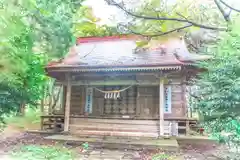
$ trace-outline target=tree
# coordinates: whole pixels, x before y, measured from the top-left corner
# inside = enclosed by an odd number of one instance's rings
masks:
[[[0,11],[1,15],[0,23],[3,27],[0,34],[1,40],[0,50],[1,54],[0,63],[1,68],[0,77],[0,116],[2,119],[2,115],[17,111],[19,110],[20,105],[28,103],[34,104],[39,98],[41,94],[43,84],[45,80],[44,71],[43,65],[45,64],[43,56],[39,54],[35,54],[33,51],[34,41],[34,34],[33,30],[31,26],[25,23],[24,19],[20,18],[16,13],[19,13],[15,10],[10,10],[10,3],[8,6],[4,5]]]
[[[2,27],[0,34],[1,41],[0,50],[1,54],[0,61],[0,119],[5,114],[18,111],[20,106],[25,106],[25,104],[30,104],[36,106],[36,102],[42,98],[43,92],[43,87],[46,83],[47,78],[45,75],[44,68],[48,60],[56,57],[60,57],[66,53],[65,51],[74,43],[72,31],[72,17],[79,5],[74,4],[76,1],[42,1],[37,0],[35,1],[27,0],[29,1],[8,1],[2,0],[1,3],[0,14],[1,12],[0,23]]]
[[[197,1],[184,1],[180,0],[174,1],[161,1],[153,0],[146,2],[142,5],[143,7],[138,8],[134,10],[132,9],[128,9],[124,2],[118,2],[114,0],[105,0],[108,4],[116,7],[121,10],[129,16],[133,18],[133,20],[144,21],[150,21],[154,23],[158,23],[158,28],[155,27],[152,34],[145,34],[146,31],[142,32],[135,32],[131,29],[132,25],[131,23],[126,25],[124,27],[136,34],[139,34],[151,37],[156,37],[191,27],[195,27],[212,30],[220,30],[226,31],[228,27],[219,27],[222,22],[216,21],[212,26],[211,22],[215,19],[209,19],[213,14],[212,10],[217,9],[220,11],[225,21],[229,22],[230,20],[231,10],[239,12],[239,10],[231,6],[222,0],[214,0],[215,8],[212,3],[208,1],[201,2]],[[175,26],[170,28],[165,25],[171,22],[171,26]],[[210,21],[210,23],[206,23],[206,20]],[[230,11],[226,10],[225,8],[230,9]],[[169,30],[165,31],[165,29],[166,28]],[[211,14],[208,14],[210,10]]]
[[[239,19],[237,19],[235,23],[231,32],[222,35],[222,39],[209,51],[215,56],[211,60],[204,62],[199,63],[197,66],[206,68],[208,72],[204,72],[198,75],[197,79],[193,81],[194,85],[198,86],[198,90],[194,94],[194,105],[197,110],[204,116],[205,127],[207,127],[212,134],[219,140],[223,142],[231,142],[238,146],[240,142],[240,80],[240,40]]]
[[[36,106],[36,102],[44,96],[46,91],[50,89],[52,84],[45,74],[44,69],[45,66],[49,60],[62,58],[68,51],[70,47],[76,43],[75,36],[85,36],[104,35],[111,34],[117,30],[106,26],[98,26],[96,23],[95,18],[91,11],[91,9],[80,5],[84,1],[74,0],[69,1],[65,0],[57,0],[53,1],[43,0],[28,0],[24,1],[14,0],[1,0],[0,17],[0,23],[2,27],[0,34],[1,41],[0,46],[0,54],[1,52],[0,62],[0,117],[11,112],[15,112],[19,110],[20,105],[30,104]],[[43,88],[47,85],[48,89]]]
[[[96,17],[93,13],[93,11],[91,7],[85,6],[81,6],[77,11],[73,19],[73,33],[75,37],[79,37],[94,36],[109,36],[119,34],[116,27],[112,27],[105,25],[100,25],[96,24],[102,19]]]

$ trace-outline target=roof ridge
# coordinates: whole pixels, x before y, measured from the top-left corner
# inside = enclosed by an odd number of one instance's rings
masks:
[[[121,35],[104,36],[101,37],[99,36],[81,37],[78,37],[76,43],[77,44],[83,43],[94,42],[108,41],[117,40],[126,40],[130,39],[128,40],[135,39],[144,39],[144,37],[136,35],[128,34],[123,34]]]

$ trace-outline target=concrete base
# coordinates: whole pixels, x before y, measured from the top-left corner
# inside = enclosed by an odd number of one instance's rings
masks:
[[[161,149],[171,151],[179,151],[179,147],[178,143],[176,139],[132,139],[111,137],[98,138],[92,137],[79,137],[71,135],[51,135],[53,136],[49,136],[45,137],[45,139],[61,141],[65,141],[69,143],[80,143],[87,142],[97,148],[99,147],[103,148],[114,149],[130,149],[134,150],[149,149]]]

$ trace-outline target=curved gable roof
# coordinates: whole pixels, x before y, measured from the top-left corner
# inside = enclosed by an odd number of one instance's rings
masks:
[[[146,49],[140,49],[140,51],[136,53],[136,41],[140,38],[135,36],[111,36],[107,37],[91,37],[79,38],[77,41],[77,45],[72,47],[66,57],[60,61],[53,63],[51,61],[47,67],[48,69],[55,68],[79,68],[87,70],[87,69],[106,68],[115,68],[142,67],[149,67],[178,66],[185,65],[204,58],[198,55],[194,54],[190,54],[185,45],[184,41],[178,38],[172,38],[162,43],[157,42],[151,46]]]

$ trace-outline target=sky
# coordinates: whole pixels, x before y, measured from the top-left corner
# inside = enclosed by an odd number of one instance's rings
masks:
[[[102,23],[110,23],[109,20],[110,22],[109,18],[111,18],[111,15],[116,15],[117,11],[117,9],[115,7],[109,6],[106,4],[104,0],[87,0],[84,4],[88,5],[92,7],[95,15],[102,20]]]
[[[118,9],[114,6],[108,6],[104,0],[88,0],[85,2],[85,5],[87,5],[91,6],[96,17],[100,18],[101,20],[100,24],[116,25],[119,21],[120,22],[126,21],[126,17],[125,17],[123,12]],[[124,0],[124,1],[127,5],[131,7],[137,5],[138,3],[139,5],[141,1],[145,1],[143,0]],[[227,2],[233,6],[235,6],[235,7],[240,5],[240,0],[225,0],[225,2]],[[167,0],[167,2],[172,1],[172,2],[176,2],[178,0]],[[202,0],[205,1],[210,1],[208,0]],[[112,18],[115,17],[114,19]]]
[[[95,16],[101,19],[101,24],[105,24],[112,25],[117,24],[119,22],[126,21],[126,17],[123,12],[114,6],[110,6],[103,0],[87,0],[84,4],[92,7],[94,12]],[[136,4],[140,4],[136,2],[140,2],[142,0],[124,0],[125,3],[129,5]]]

